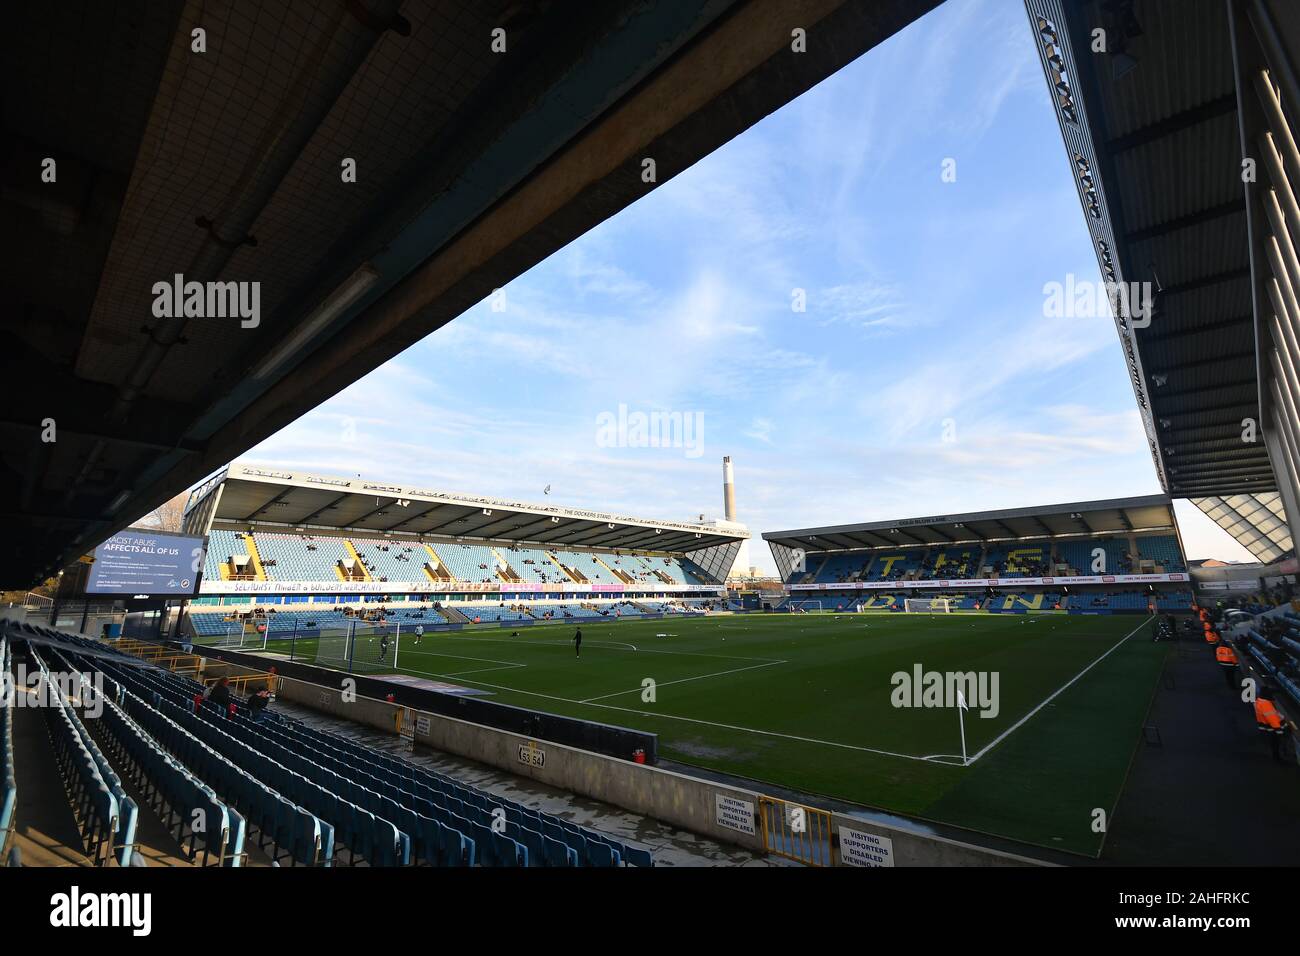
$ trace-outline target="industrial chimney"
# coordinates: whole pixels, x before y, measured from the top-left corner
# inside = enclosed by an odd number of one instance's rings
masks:
[[[734,522],[736,517],[733,468],[730,456],[724,456],[723,461],[723,482],[724,504],[724,514],[727,521]]]

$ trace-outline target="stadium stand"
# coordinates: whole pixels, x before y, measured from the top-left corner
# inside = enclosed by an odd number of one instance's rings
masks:
[[[473,622],[515,621],[532,620],[533,615],[518,607],[514,606],[508,607],[488,602],[477,602],[452,605]]]
[[[1062,574],[1085,575],[1093,573],[1094,553],[1099,547],[1104,555],[1104,564],[1100,570],[1106,573],[1119,573],[1131,566],[1131,561],[1128,557],[1128,543],[1125,539],[1110,537],[1101,537],[1057,543],[1057,553],[1060,565],[1057,569],[1057,573]]]
[[[1052,544],[1048,541],[1031,541],[993,546],[988,549],[982,567],[983,576],[1000,578],[1033,577],[1043,576],[1049,573],[1052,550]]]
[[[353,606],[324,604],[308,608],[247,603],[240,605],[199,605],[191,607],[188,619],[190,633],[201,643],[224,643],[225,638],[235,642],[265,628],[268,640],[285,639],[292,636],[309,637],[324,629],[346,629],[351,621],[370,627],[402,628],[403,633],[418,624],[430,629],[456,623],[508,623],[524,621],[603,618],[612,620],[658,614],[701,613],[705,611],[744,611],[740,603],[706,599],[684,600],[632,599],[579,601],[519,600],[504,603],[494,596],[487,600],[452,600],[433,606],[421,601],[409,607],[388,599],[381,604],[363,603]]]
[[[468,583],[489,583],[504,579],[497,571],[504,562],[489,547],[478,545],[450,544],[439,544],[432,548],[456,580]]]
[[[558,551],[555,559],[569,571],[569,579],[581,583],[615,584],[624,582],[594,554],[582,552]]]
[[[528,583],[568,583],[574,580],[548,552],[539,549],[502,547],[497,550],[507,561],[517,580]]]
[[[269,580],[284,581],[330,581],[345,580],[342,568],[353,564],[356,560],[343,539],[325,536],[289,535],[260,532],[252,536],[260,556],[260,563]]]
[[[1110,535],[1090,537],[991,543],[987,546],[955,547],[937,546],[899,551],[884,549],[806,555],[805,570],[793,570],[786,576],[785,584],[848,584],[865,581],[1072,576],[1100,573],[1181,573],[1187,570],[1175,535],[1136,535],[1131,539]],[[1095,550],[1100,549],[1105,558],[1101,568],[1094,570]]]
[[[974,577],[982,552],[981,548],[961,549],[937,549],[927,556],[923,566],[922,579],[954,578],[958,579]]]
[[[1149,562],[1153,565],[1152,570],[1158,569],[1165,573],[1187,571],[1175,536],[1144,536],[1137,538],[1138,553],[1143,562]],[[1147,568],[1141,568],[1144,572]]]
[[[146,786],[197,863],[241,866],[248,838],[278,862],[314,866],[361,863],[378,866],[653,866],[650,851],[481,791],[397,757],[269,711],[253,719],[241,703],[223,707],[205,697],[203,683],[145,663],[98,641],[33,625],[9,623],[4,628],[4,646],[20,641],[48,678],[49,669],[103,680],[107,752],[99,750],[69,706],[48,707],[51,735],[89,854],[98,863],[130,864],[136,807],[123,791],[115,767],[123,768]],[[198,810],[209,825],[196,832],[188,826]]]
[[[880,551],[874,558],[864,573],[862,580],[869,581],[902,580],[916,578],[927,552],[923,549],[898,552],[890,551]]]
[[[205,577],[214,580],[248,579],[256,579],[256,573],[247,546],[244,533],[227,530],[213,529],[209,536],[209,542],[205,560]]]
[[[826,557],[816,569],[812,582],[817,583],[844,583],[861,581],[871,562],[871,556],[858,553],[833,554]]]
[[[1156,611],[1186,613],[1192,608],[1193,594],[1187,588],[1119,589],[1087,586],[1068,594],[1058,591],[1027,591],[999,589],[991,593],[986,589],[951,592],[939,592],[927,589],[890,592],[877,590],[843,593],[824,591],[805,597],[797,595],[785,598],[773,608],[777,611],[836,611],[902,609],[907,599],[946,599],[951,610],[996,612],[1017,611],[1133,612],[1146,614],[1154,603]]]
[[[428,552],[421,546],[394,543],[390,541],[353,538],[351,543],[373,581],[422,581],[426,576],[424,569],[430,558]]]

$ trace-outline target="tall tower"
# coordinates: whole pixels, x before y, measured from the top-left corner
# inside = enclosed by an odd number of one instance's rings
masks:
[[[736,518],[734,486],[734,475],[732,463],[730,456],[723,456],[723,483],[724,505],[724,515],[727,521],[735,522]]]
[[[723,459],[723,488],[725,521],[729,523],[737,523],[734,482],[734,473],[731,457],[726,455]],[[748,576],[750,571],[749,554],[749,542],[745,541],[741,545],[733,565],[732,574],[742,576]]]

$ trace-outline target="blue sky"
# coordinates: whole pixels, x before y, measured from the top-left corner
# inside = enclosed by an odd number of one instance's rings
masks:
[[[753,532],[1153,493],[1159,489],[1111,318],[1044,318],[1044,283],[1100,278],[1023,7],[1001,0],[950,1],[508,285],[500,312],[487,300],[249,452],[244,459],[664,519],[721,516],[721,456],[734,457],[740,518]],[[622,405],[630,412],[679,413],[703,424],[696,447],[616,447],[601,439],[597,423]],[[1189,556],[1247,560],[1250,556],[1192,507],[1178,507]],[[751,548],[751,562],[771,571],[771,556],[761,541]],[[955,182],[943,182],[944,161],[955,161]],[[796,288],[806,291],[806,311],[793,309]]]

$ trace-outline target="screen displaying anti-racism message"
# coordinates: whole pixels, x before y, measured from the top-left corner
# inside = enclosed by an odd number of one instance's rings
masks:
[[[128,530],[115,535],[96,547],[86,590],[90,594],[191,595],[196,591],[204,554],[204,541],[202,537],[170,534],[158,532]]]

